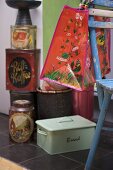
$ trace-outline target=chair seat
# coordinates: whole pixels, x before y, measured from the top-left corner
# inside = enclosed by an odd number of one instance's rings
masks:
[[[100,79],[102,80],[97,80],[96,83],[105,89],[111,92],[113,92],[113,79]]]

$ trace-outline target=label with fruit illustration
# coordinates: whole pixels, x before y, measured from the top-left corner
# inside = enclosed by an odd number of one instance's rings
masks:
[[[11,46],[12,48],[21,49],[32,49],[36,48],[36,27],[34,26],[24,26],[26,27],[22,26],[11,26]]]

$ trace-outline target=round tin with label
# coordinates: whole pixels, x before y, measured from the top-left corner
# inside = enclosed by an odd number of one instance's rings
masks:
[[[22,25],[24,26],[20,25],[21,26],[17,25],[15,26],[11,26],[11,48],[18,49],[36,49],[36,42],[37,30],[37,26],[27,25],[29,26],[25,25],[27,26]]]
[[[34,124],[33,115],[34,107],[33,107],[31,102],[27,100],[15,100],[12,105],[10,109],[9,116],[9,132],[12,140],[19,143],[25,142],[29,140],[33,132],[34,128]]]

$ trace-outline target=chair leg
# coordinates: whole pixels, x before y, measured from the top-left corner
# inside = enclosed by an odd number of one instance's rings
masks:
[[[104,92],[102,87],[97,83],[97,91],[98,97],[99,107],[100,111],[102,106],[104,96]]]
[[[101,109],[98,120],[96,127],[95,133],[93,139],[90,149],[86,163],[85,168],[85,170],[91,170],[91,166],[95,155],[96,151],[99,141],[101,130],[103,126],[104,121],[107,110],[108,107],[111,99],[111,94],[106,91],[105,90],[104,97]]]

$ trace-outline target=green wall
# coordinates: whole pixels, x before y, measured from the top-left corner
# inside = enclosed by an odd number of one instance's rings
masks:
[[[80,0],[43,0],[43,58],[45,59],[51,42],[52,37],[54,33],[55,28],[59,17],[64,5],[68,5],[72,7],[77,7],[79,6]]]

